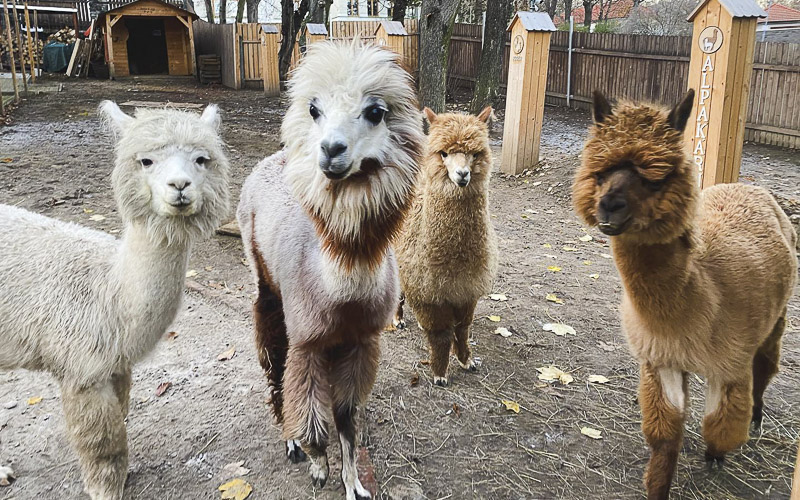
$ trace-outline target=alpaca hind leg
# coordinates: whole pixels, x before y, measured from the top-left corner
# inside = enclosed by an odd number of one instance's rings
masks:
[[[785,327],[785,311],[783,317],[779,318],[770,335],[756,352],[753,363],[753,410],[752,423],[756,429],[760,428],[763,416],[763,395],[772,378],[777,374],[779,368],[781,345],[781,340]]]
[[[395,328],[399,330],[406,328],[406,323],[404,319],[404,314],[405,294],[401,292],[399,303],[392,323]]]
[[[737,448],[746,442],[749,437],[748,433],[751,420],[753,403],[752,396],[752,381],[749,377],[748,380],[724,383],[717,381],[709,380],[705,408],[705,415],[702,428],[703,437],[707,447],[705,456],[710,468],[715,461],[722,467],[726,453]]]
[[[75,387],[68,384],[62,384],[62,397],[69,438],[78,455],[85,488],[92,500],[121,500],[127,475],[128,459],[128,452],[126,431],[122,409],[112,381],[104,383],[88,387]]]
[[[301,457],[292,457],[291,453],[297,443],[301,443],[302,451],[312,459],[312,480],[319,485],[321,478],[320,470],[327,468],[328,422],[327,413],[330,407],[330,392],[327,361],[323,355],[316,350],[293,346],[288,349],[286,368],[283,380],[283,395],[284,399],[283,416],[283,437],[287,442],[290,461]]]
[[[129,410],[130,397],[131,379],[131,370],[130,367],[122,370],[118,373],[112,374],[112,382],[114,390],[120,404],[123,416],[123,419],[127,417]]]
[[[476,304],[474,302],[466,306],[456,309],[455,314],[455,337],[454,344],[457,358],[462,368],[466,370],[473,371],[477,371],[477,365],[473,359],[469,345],[470,328],[473,321],[474,312]]]
[[[414,311],[423,331],[427,338],[430,350],[430,364],[433,375],[434,384],[445,387],[448,383],[447,371],[451,349],[454,340],[453,329],[454,318],[452,308],[448,306],[425,305],[420,307],[415,307]]]
[[[283,383],[288,345],[282,302],[278,296],[264,283],[259,283],[258,297],[254,305],[255,340],[260,364],[266,372],[270,389],[270,401],[275,419],[279,424],[283,422]],[[296,451],[302,454],[302,450],[296,446]],[[291,457],[293,449],[288,450]]]
[[[639,401],[642,413],[642,431],[651,450],[651,454],[644,477],[648,500],[667,499],[677,463],[678,455],[682,445],[684,421],[687,413],[688,395],[688,383],[685,373],[672,369],[657,369],[645,362],[640,369]]]
[[[379,338],[375,336],[355,346],[348,346],[335,350],[331,353],[333,392],[334,418],[340,441],[342,456],[342,480],[345,487],[347,500],[366,500],[372,497],[359,481],[356,463],[357,444],[356,439],[356,416],[359,406],[365,402],[375,382],[380,357]]]
[[[0,466],[0,486],[7,486],[11,484],[16,478],[15,473],[11,467],[5,466]]]

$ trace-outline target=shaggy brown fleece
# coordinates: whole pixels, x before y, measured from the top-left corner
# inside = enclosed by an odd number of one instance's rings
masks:
[[[475,304],[480,296],[490,292],[497,265],[497,244],[487,205],[488,188],[492,165],[487,123],[492,108],[488,108],[479,117],[459,114],[428,114],[431,123],[427,151],[423,164],[418,192],[396,245],[402,289],[421,326],[431,340],[433,335],[441,338],[430,343],[442,346],[432,355],[439,360],[433,368],[434,376],[445,378],[450,347],[458,336],[456,346],[461,363],[467,368],[471,362],[467,338]],[[462,153],[472,156],[469,184],[462,188],[450,179],[441,152],[451,155]]]
[[[621,314],[623,327],[634,355],[642,365],[640,404],[643,412],[643,430],[646,436],[663,434],[657,428],[673,428],[675,415],[686,418],[682,403],[689,398],[685,386],[679,382],[686,372],[698,373],[709,379],[703,434],[708,446],[707,458],[717,460],[746,441],[750,419],[760,425],[762,393],[777,369],[786,308],[797,280],[796,237],[789,220],[770,194],[762,188],[738,184],[717,185],[698,193],[698,175],[684,148],[682,132],[691,109],[692,91],[670,113],[654,106],[623,103],[612,111],[603,95],[595,95],[595,118],[573,186],[573,199],[577,212],[585,221],[610,235],[614,256],[624,287]],[[666,498],[681,434],[671,430],[672,444],[650,440],[652,453],[646,481],[650,498]]]

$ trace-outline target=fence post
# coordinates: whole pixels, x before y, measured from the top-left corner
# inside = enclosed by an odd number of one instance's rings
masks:
[[[568,50],[568,63],[567,74],[566,97],[566,104],[568,108],[570,107],[571,93],[571,74],[572,62],[573,44],[574,22],[574,16],[570,15]]]

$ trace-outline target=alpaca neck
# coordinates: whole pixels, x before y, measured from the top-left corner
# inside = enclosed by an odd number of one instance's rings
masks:
[[[190,248],[191,244],[185,240],[168,245],[166,242],[154,243],[148,235],[146,227],[140,223],[129,223],[125,229],[113,271],[119,286],[119,315],[122,321],[121,330],[124,334],[122,341],[124,355],[131,361],[137,360],[155,346],[175,317],[182,295]]]

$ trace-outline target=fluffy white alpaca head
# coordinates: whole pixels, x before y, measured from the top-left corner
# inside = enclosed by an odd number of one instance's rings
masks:
[[[287,149],[288,159],[285,175],[295,195],[304,206],[339,234],[350,235],[357,231],[363,218],[406,203],[418,171],[418,163],[423,141],[421,113],[418,109],[410,75],[400,66],[398,54],[357,40],[351,43],[320,42],[312,45],[293,74],[289,86],[291,102],[282,126],[282,139]]]
[[[115,169],[112,174],[112,182],[120,214],[124,221],[144,223],[153,242],[161,243],[185,243],[196,237],[210,234],[227,213],[229,206],[229,166],[219,132],[220,120],[217,107],[211,104],[201,114],[165,109],[137,109],[134,116],[127,115],[112,101],[102,101],[99,111],[112,126],[117,136]]]

